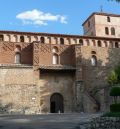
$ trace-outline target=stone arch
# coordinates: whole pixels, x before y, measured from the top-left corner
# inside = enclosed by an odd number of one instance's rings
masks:
[[[25,41],[24,36],[20,36],[20,42],[24,42]]]
[[[100,40],[98,40],[97,44],[98,42],[98,47],[102,47],[102,44]]]
[[[4,41],[4,35],[0,35],[0,41]]]
[[[91,65],[93,66],[97,66],[97,59],[96,55],[92,55],[91,60]]]
[[[53,113],[64,113],[64,100],[63,96],[59,93],[53,93],[50,98],[50,112]]]
[[[83,45],[83,39],[80,39],[79,42],[82,47]]]
[[[64,45],[62,44],[64,44],[64,39],[62,38],[60,38],[60,44]]]
[[[54,53],[58,53],[58,47],[56,46],[55,45],[52,49],[53,54]]]
[[[44,37],[40,37],[40,42],[44,44],[45,42],[45,38]]]

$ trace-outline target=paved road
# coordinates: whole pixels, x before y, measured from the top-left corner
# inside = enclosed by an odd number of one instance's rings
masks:
[[[85,121],[89,121],[92,118],[94,118],[100,115],[101,114],[49,114],[45,115],[0,115],[0,129],[75,129],[76,126],[80,123]]]

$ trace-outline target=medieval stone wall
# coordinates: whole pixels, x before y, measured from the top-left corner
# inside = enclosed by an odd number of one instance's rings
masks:
[[[4,66],[0,67],[0,112],[3,113],[38,113],[40,108],[39,107],[39,97],[40,99],[39,89],[35,84],[34,76],[34,72],[32,67],[22,66]]]

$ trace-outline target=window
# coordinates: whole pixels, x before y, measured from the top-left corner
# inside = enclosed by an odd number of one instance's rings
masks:
[[[115,48],[119,48],[119,43],[117,42],[115,42]]]
[[[115,35],[115,28],[113,26],[111,29],[111,35]]]
[[[88,27],[90,27],[90,21],[88,21]]]
[[[59,63],[59,59],[57,54],[53,54],[53,59],[52,63],[55,65]]]
[[[21,57],[20,53],[16,53],[15,56],[15,62],[16,64],[20,64],[21,62]]]
[[[107,18],[107,22],[110,22],[110,17],[108,16]]]
[[[81,39],[80,38],[79,42],[82,47],[83,44],[83,40]]]
[[[24,36],[20,36],[20,42],[24,42]]]
[[[108,35],[109,35],[109,31],[108,27],[105,27],[105,34]]]
[[[98,41],[98,47],[99,47],[103,46],[101,45],[101,41]]]
[[[91,60],[91,65],[93,66],[97,66],[97,57],[94,55],[92,55]]]
[[[45,43],[45,39],[46,38],[42,37],[40,38],[40,42],[44,44]]]
[[[58,51],[58,49],[55,45],[52,50],[53,53],[57,53]]]
[[[4,36],[2,35],[0,35],[0,41],[4,41]]]
[[[60,38],[60,44],[64,44],[64,39],[62,38]]]

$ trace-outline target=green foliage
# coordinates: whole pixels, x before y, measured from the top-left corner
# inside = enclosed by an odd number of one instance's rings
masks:
[[[115,71],[114,69],[108,77],[108,83],[111,85],[117,84],[118,80],[118,76],[116,72]]]
[[[112,71],[108,77],[108,83],[113,86],[113,85],[118,84],[120,84],[120,65],[119,65],[113,70]]]
[[[110,105],[110,111],[113,112],[120,112],[120,103],[118,104],[114,104]]]
[[[111,89],[109,94],[111,94],[109,95],[114,97],[114,103],[117,103],[117,99],[119,95],[120,97],[120,86],[113,86]]]
[[[120,112],[110,112],[103,114],[102,118],[103,117],[120,117]]]
[[[110,92],[110,96],[120,96],[120,87],[116,86],[115,86],[113,87],[112,87]]]
[[[120,2],[120,0],[107,0],[109,1],[113,1]]]

